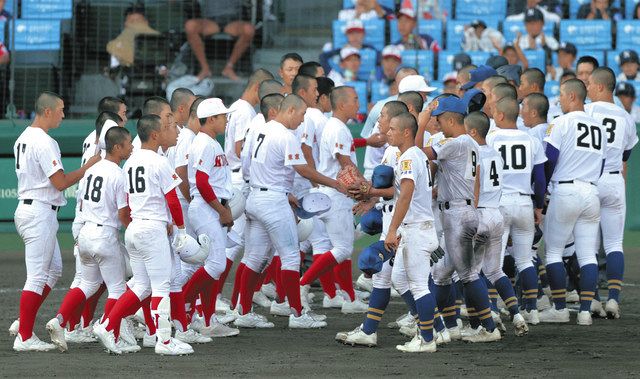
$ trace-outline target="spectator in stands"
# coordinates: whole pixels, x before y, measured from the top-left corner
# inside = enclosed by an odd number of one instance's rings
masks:
[[[546,79],[550,81],[552,80],[559,81],[565,71],[573,71],[574,64],[577,56],[577,49],[575,45],[569,42],[562,42],[558,50],[558,66],[554,67],[553,65],[547,65],[547,72]]]
[[[640,106],[635,104],[636,97],[636,93],[635,88],[631,83],[623,82],[619,82],[616,87],[615,94],[619,99],[625,109],[632,117],[636,123],[640,123]]]
[[[7,21],[11,19],[12,17],[11,13],[10,13],[6,10],[4,8],[6,1],[7,0],[0,0],[0,21]]]
[[[521,35],[518,33],[515,42],[506,44],[503,50],[501,55],[506,58],[508,64],[516,64],[520,65],[524,69],[528,69],[528,61],[522,50],[520,46]]]
[[[465,26],[465,30],[462,43],[463,50],[468,51],[501,51],[505,43],[503,35],[497,30],[493,28],[488,28],[485,22],[481,20],[474,20],[469,25]]]
[[[452,72],[447,74],[443,77],[443,88],[442,93],[445,94],[452,94],[457,95],[458,91],[457,86],[457,74],[456,72]]]
[[[621,52],[619,56],[619,60],[620,68],[622,72],[617,76],[617,81],[621,82],[628,81],[640,81],[640,75],[638,74],[639,64],[639,58],[637,52],[633,50],[629,49]]]
[[[295,53],[288,53],[283,55],[281,59],[280,64],[279,74],[282,79],[284,85],[283,90],[283,94],[289,94],[292,90],[291,86],[294,79],[297,74],[300,67],[303,63],[303,59],[299,54]]]
[[[129,7],[125,10],[124,17],[125,15],[124,30],[116,38],[108,43],[106,48],[112,57],[112,62],[111,67],[124,66],[128,67],[132,65],[134,60],[135,37],[139,35],[159,35],[160,33],[149,26],[148,20],[145,15],[145,10],[143,5],[137,4]]]
[[[422,13],[422,18],[430,20],[431,19],[437,19],[445,22],[449,16],[448,9],[443,9],[440,5],[441,0],[418,0],[418,8]]]
[[[346,9],[341,10],[338,15],[338,20],[347,21],[357,19],[363,20],[381,18],[387,18],[388,16],[393,14],[393,10],[382,6],[375,0],[352,0],[355,4],[354,8]]]
[[[320,54],[319,58],[325,72],[329,72],[331,69],[330,60],[336,56],[340,56],[340,50],[346,47],[351,47],[359,50],[368,49],[376,52],[376,55],[380,55],[374,46],[364,43],[365,30],[362,21],[356,19],[348,22],[343,30],[347,38],[347,45],[339,47],[332,46],[332,43],[328,43],[323,47],[324,52]],[[380,64],[378,57],[376,60],[376,67]]]
[[[226,0],[223,5],[219,1],[209,0],[204,0],[202,10],[202,18],[187,20],[185,24],[185,31],[187,39],[196,58],[201,68],[197,76],[201,80],[212,75],[205,52],[203,37],[208,37],[221,31],[237,38],[233,48],[225,66],[221,73],[224,76],[235,81],[239,79],[234,70],[235,65],[249,47],[255,33],[255,28],[251,23],[241,20],[243,0]]]
[[[348,82],[354,81],[358,79],[358,73],[361,62],[360,54],[359,50],[351,47],[346,47],[341,50],[340,55],[341,60],[340,65],[342,72],[332,69],[327,76],[334,81],[336,87],[341,86]]]
[[[640,19],[640,2],[638,2],[635,6],[635,7],[632,14],[632,18],[635,19]]]
[[[321,64],[317,62],[313,61],[309,61],[304,63],[300,66],[298,70],[298,74],[306,75],[317,78],[325,76],[325,72]]]
[[[545,22],[551,22],[555,24],[559,24],[561,17],[557,13],[551,12],[540,4],[544,2],[540,0],[527,0],[524,8],[520,8],[522,9],[521,13],[514,14],[507,17],[505,21],[524,21],[529,10],[535,9],[541,12],[543,16]]]
[[[436,40],[431,36],[427,34],[421,35],[415,33],[417,22],[416,13],[413,8],[401,8],[397,15],[398,19],[397,25],[399,33],[401,36],[400,40],[394,42],[394,44],[403,46],[405,50],[431,50],[435,52],[440,51],[440,48]]]
[[[524,19],[527,34],[519,39],[519,47],[523,50],[536,50],[543,49],[547,51],[552,50],[554,51],[558,49],[559,44],[553,36],[545,34],[543,30],[545,21],[543,13],[537,8],[527,9]]]
[[[620,11],[616,8],[612,8],[610,0],[591,0],[591,2],[581,5],[577,13],[577,19],[589,19],[618,20],[622,18]]]
[[[389,45],[384,48],[382,52],[381,69],[382,79],[386,85],[391,85],[395,79],[396,73],[398,69],[402,63],[401,48],[395,45]]]
[[[599,67],[599,63],[594,57],[590,56],[583,56],[578,59],[576,66],[576,77],[580,80],[587,86],[589,77],[594,70]]]

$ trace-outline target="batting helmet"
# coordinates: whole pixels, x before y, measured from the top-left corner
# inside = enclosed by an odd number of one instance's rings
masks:
[[[228,202],[228,205],[231,211],[232,217],[234,221],[244,213],[245,209],[246,200],[244,196],[240,190],[234,187],[232,195]]]
[[[182,261],[186,263],[193,264],[202,264],[206,259],[209,253],[210,241],[209,237],[204,234],[200,234],[197,240],[192,237],[187,235],[186,243],[181,247],[176,249],[176,251]]]

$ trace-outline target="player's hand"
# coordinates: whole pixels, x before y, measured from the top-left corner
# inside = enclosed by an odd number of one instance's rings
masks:
[[[515,42],[514,44],[519,46],[520,40],[522,36],[522,34],[519,30],[517,33],[516,31],[516,37],[514,42]]]
[[[534,219],[535,225],[540,225],[543,219],[542,209],[540,208],[535,208],[534,211]]]
[[[552,78],[555,78],[556,76],[556,71],[554,66],[552,65],[546,65],[547,73],[551,75]]]
[[[186,229],[182,228],[178,229],[175,237],[173,243],[174,248],[177,250],[183,248],[187,240],[187,238]],[[171,227],[171,225],[168,226]]]
[[[85,164],[86,167],[89,167],[98,162],[102,159],[100,154],[97,154],[89,158]]]
[[[360,201],[353,206],[352,211],[355,216],[356,215],[362,215],[366,213],[370,210],[375,206],[375,201],[373,200],[370,200],[366,201]]]
[[[173,224],[168,224],[167,227],[167,235],[170,236],[173,234]]]
[[[445,253],[443,249],[439,246],[430,254],[431,265],[433,265],[438,262],[441,258],[443,258]]]
[[[291,194],[288,194],[288,199],[289,203],[294,210],[297,208],[300,208],[300,205],[297,198]]]
[[[234,224],[231,212],[228,206],[225,206],[223,210],[219,214],[221,226],[222,225],[230,228]]]
[[[385,249],[390,252],[395,252],[398,248],[401,237],[397,234],[397,230],[391,229],[387,232],[387,234],[384,243]]]

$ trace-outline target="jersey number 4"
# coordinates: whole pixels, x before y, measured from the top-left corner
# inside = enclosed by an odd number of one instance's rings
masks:
[[[97,175],[94,180],[92,175],[87,176],[86,189],[84,196],[84,200],[90,200],[94,202],[99,202],[101,198],[101,191],[103,184],[103,177]],[[93,178],[93,183],[92,181]]]
[[[128,170],[129,186],[129,193],[133,194],[134,193],[141,193],[145,191],[146,187],[144,176],[145,171],[144,167],[140,166],[134,170],[132,166]]]

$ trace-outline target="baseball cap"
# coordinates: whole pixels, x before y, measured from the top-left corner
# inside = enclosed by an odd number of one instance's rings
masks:
[[[535,8],[529,8],[525,13],[524,21],[526,22],[537,21],[544,21],[544,16],[542,12],[539,9]]]
[[[370,235],[374,235],[378,234],[382,232],[382,211],[374,207],[371,209],[361,217],[360,223],[360,227],[361,231],[365,233]]]
[[[485,65],[492,67],[497,70],[499,67],[503,66],[508,65],[508,61],[507,60],[504,56],[498,55],[494,55],[490,57],[489,57],[485,63]]]
[[[562,42],[558,50],[561,51],[563,51],[569,54],[576,56],[577,54],[577,50],[576,46],[572,43],[568,42]]]
[[[487,26],[485,22],[481,20],[477,19],[475,20],[473,20],[470,24],[471,27],[475,28],[479,26],[482,26],[483,28],[487,28]]]
[[[394,175],[394,171],[392,167],[387,165],[379,165],[374,168],[371,179],[373,188],[379,189],[386,188],[390,188],[393,184]]]
[[[459,53],[454,56],[453,61],[453,70],[458,71],[464,67],[472,64],[472,62],[471,58],[468,54],[464,53]]]
[[[437,116],[442,114],[446,112],[458,113],[464,115],[467,113],[466,107],[464,102],[460,99],[456,97],[452,96],[448,96],[433,100],[438,102],[436,105],[436,109],[432,112],[432,116]]]
[[[380,272],[384,263],[392,257],[392,252],[390,252],[385,249],[383,241],[377,241],[377,242],[363,249],[358,258],[358,266],[361,271],[370,274],[374,274]]]
[[[426,80],[423,76],[419,75],[409,75],[402,79],[398,85],[398,89],[399,93],[402,93],[410,91],[423,92],[431,92],[436,90],[436,87],[432,87],[428,85]]]
[[[454,71],[446,74],[445,75],[443,78],[442,82],[445,83],[449,82],[450,81],[456,81],[457,79],[457,73],[458,72]]]
[[[412,8],[406,7],[402,7],[398,13],[398,18],[405,16],[414,19],[416,19],[416,13],[414,9]]]
[[[353,47],[345,47],[340,50],[340,56],[341,60],[344,60],[348,58],[353,55],[358,55],[356,56],[360,57],[360,53],[359,50]]]
[[[205,118],[222,114],[227,114],[233,111],[227,108],[226,108],[224,104],[221,99],[217,98],[207,98],[200,103],[197,108],[196,114],[198,118]]]
[[[382,58],[392,57],[397,59],[400,61],[402,61],[401,53],[403,49],[400,47],[403,45],[386,45],[382,51]]]
[[[638,54],[633,50],[629,49],[622,51],[619,56],[620,65],[622,65],[625,63],[633,62],[636,63],[640,63],[639,60]]]
[[[519,65],[506,65],[500,67],[496,70],[498,74],[504,77],[509,81],[513,81],[518,87],[520,83],[520,78],[522,71],[522,67]]]
[[[636,94],[635,87],[631,84],[627,82],[621,82],[617,84],[615,91],[615,95],[618,96],[626,96],[634,98],[636,97]]]
[[[354,19],[349,21],[348,21],[344,29],[344,33],[349,33],[355,31],[365,32],[365,29],[363,24],[361,20],[359,19]]]
[[[327,212],[331,207],[331,202],[330,198],[326,195],[322,193],[316,192],[311,192],[298,200],[300,207],[296,208],[296,214],[299,218],[303,219],[307,219],[321,214]]]
[[[486,102],[486,95],[480,90],[474,88],[466,91],[462,99],[461,99],[468,113],[481,110]]]
[[[461,85],[461,89],[466,90],[474,87],[477,83],[481,82],[490,77],[497,74],[497,71],[493,67],[485,65],[481,65],[475,69],[470,71],[470,81],[462,86]]]

